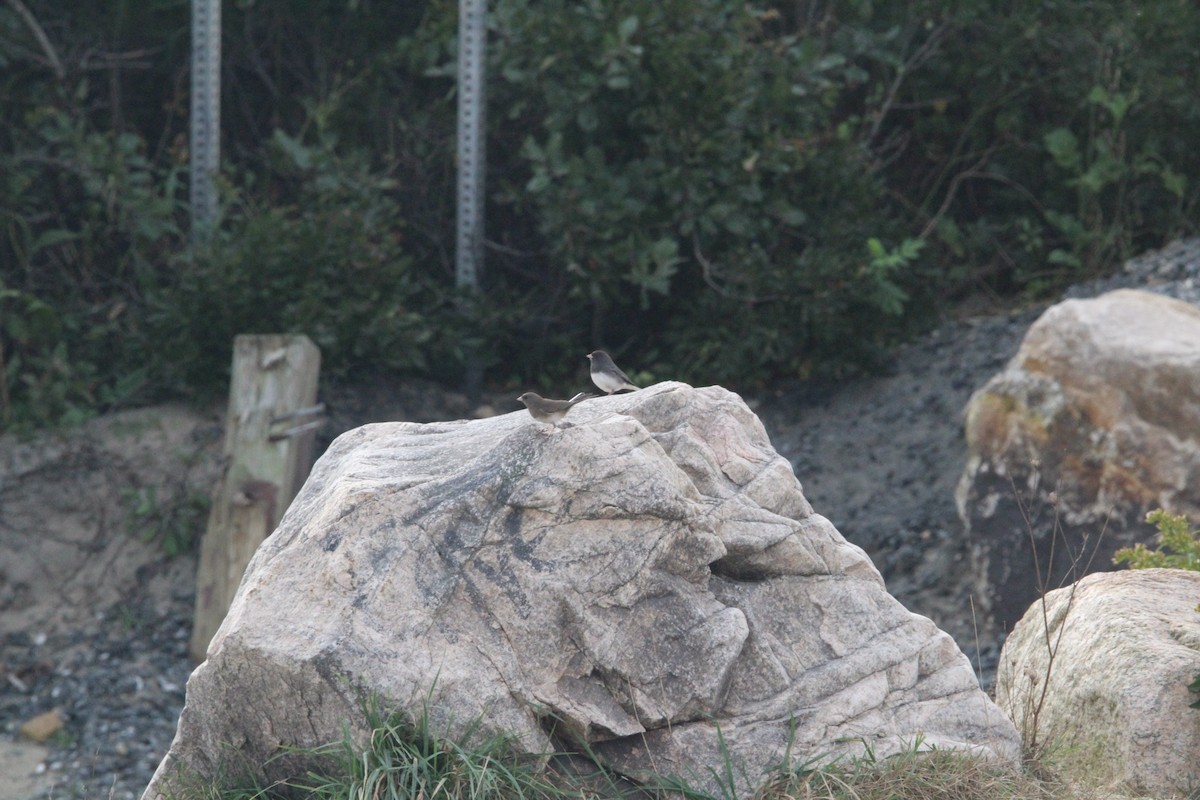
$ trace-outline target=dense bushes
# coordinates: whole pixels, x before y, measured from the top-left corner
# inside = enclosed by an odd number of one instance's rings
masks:
[[[1003,291],[1049,289],[1114,266],[1133,253],[1162,244],[1185,231],[1194,231],[1200,159],[1181,133],[1199,122],[1195,36],[1200,27],[1200,12],[1194,4],[1172,0],[1138,4],[1050,0],[1029,6],[969,2],[933,29],[940,32],[938,52],[908,77],[906,90],[894,105],[890,131],[907,145],[885,170],[887,183],[915,213],[915,220],[930,226],[942,263],[965,265],[964,277]]]
[[[511,123],[499,129],[514,138],[507,150],[520,152],[520,162],[503,164],[501,192],[515,215],[535,219],[546,256],[540,269],[561,274],[564,313],[547,325],[579,342],[591,337],[670,365],[672,374],[695,380],[743,381],[777,372],[804,373],[815,357],[830,365],[851,360],[850,341],[859,351],[876,349],[895,334],[913,281],[910,258],[886,256],[904,239],[904,227],[890,216],[884,188],[870,162],[871,154],[853,131],[838,131],[837,97],[855,77],[855,69],[820,43],[773,31],[773,17],[740,2],[679,0],[509,2],[498,19],[493,71],[501,77],[493,91]],[[888,243],[873,253],[868,244],[873,237]]]
[[[296,186],[287,199],[268,204],[246,192],[231,192],[226,207],[230,220],[197,254],[195,266],[185,264],[169,289],[155,293],[148,316],[162,351],[173,356],[162,372],[177,389],[204,385],[227,366],[231,338],[238,333],[304,332],[323,350],[326,374],[343,377],[348,370],[368,365],[372,371],[430,371],[429,346],[435,334],[454,330],[445,312],[447,289],[416,269],[405,248],[406,220],[391,191],[394,179],[375,174],[364,160],[339,157],[326,146],[308,147],[278,131],[269,148],[274,180],[292,179]]]
[[[573,357],[601,344],[656,376],[745,385],[764,378],[845,371],[875,359],[898,337],[935,317],[948,298],[971,292],[1041,292],[1111,267],[1130,254],[1194,229],[1200,156],[1182,132],[1197,128],[1199,10],[1184,0],[1133,3],[1054,0],[1017,8],[981,0],[751,4],[724,0],[493,0],[489,46],[488,268],[481,297],[457,298],[452,287],[455,3],[378,4],[344,1],[225,4],[224,197],[221,228],[207,247],[192,252],[185,234],[187,5],[165,0],[78,5],[46,0],[27,4],[47,43],[9,3],[0,14],[0,408],[5,424],[54,424],[109,405],[220,389],[233,334],[258,331],[306,331],[322,346],[328,373],[397,371],[453,379],[466,349],[481,353],[491,380],[553,382],[584,366]]]
[[[181,171],[177,165],[157,166],[146,157],[143,139],[131,133],[112,134],[96,131],[81,114],[48,104],[28,110],[0,148],[0,218],[4,237],[0,241],[0,402],[0,421],[45,424],[74,421],[95,407],[119,404],[134,396],[149,373],[146,365],[159,355],[144,337],[144,296],[176,254],[185,217],[176,196]]]

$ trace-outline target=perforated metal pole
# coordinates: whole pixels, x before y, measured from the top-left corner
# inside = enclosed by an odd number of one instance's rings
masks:
[[[483,269],[486,99],[485,78],[487,11],[487,0],[460,0],[457,103],[457,145],[458,167],[456,234],[456,285],[461,290],[472,292],[477,290]],[[480,391],[482,376],[478,355],[472,352],[467,354],[465,388],[469,397],[476,398]]]
[[[215,180],[219,168],[220,116],[221,9],[220,0],[192,0],[192,63],[191,67],[190,168],[191,235],[194,243],[204,239],[216,222],[218,202]]]
[[[456,281],[459,288],[477,288],[483,260],[483,205],[485,170],[484,138],[485,118],[485,69],[487,0],[460,0],[457,111],[457,153],[458,159]]]

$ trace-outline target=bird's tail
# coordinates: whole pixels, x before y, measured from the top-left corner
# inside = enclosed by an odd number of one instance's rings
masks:
[[[568,402],[573,404],[589,398],[595,397],[595,395],[591,393],[585,392],[580,392],[570,399]]]

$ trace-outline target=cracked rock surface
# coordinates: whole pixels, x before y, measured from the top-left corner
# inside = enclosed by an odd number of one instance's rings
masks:
[[[922,737],[928,745],[969,748],[1011,761],[1018,752],[1017,730],[980,690],[971,667],[950,636],[891,597],[868,557],[811,508],[787,461],[776,453],[758,419],[735,393],[665,382],[636,393],[590,400],[575,407],[561,430],[536,423],[523,411],[476,421],[370,424],[342,434],[322,457],[278,529],[257,551],[228,616],[191,679],[177,737],[143,797],[158,798],[182,775],[217,777],[219,763],[268,764],[265,780],[283,777],[297,765],[272,759],[282,746],[312,746],[339,738],[343,720],[360,718],[357,693],[371,692],[416,715],[428,703],[436,726],[453,737],[481,718],[483,733],[509,731],[530,754],[585,742],[600,762],[635,779],[674,772],[703,785],[727,752],[750,784],[788,752],[800,760],[871,749],[881,758]]]

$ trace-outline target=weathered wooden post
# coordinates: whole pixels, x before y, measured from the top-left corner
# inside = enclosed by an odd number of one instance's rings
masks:
[[[312,341],[303,335],[243,335],[235,337],[229,406],[224,446],[225,468],[215,496],[200,549],[195,612],[190,651],[196,661],[205,659],[208,644],[224,619],[247,565],[258,546],[275,528],[306,477],[311,466],[315,431],[320,426],[322,407],[316,405],[321,353]]]

